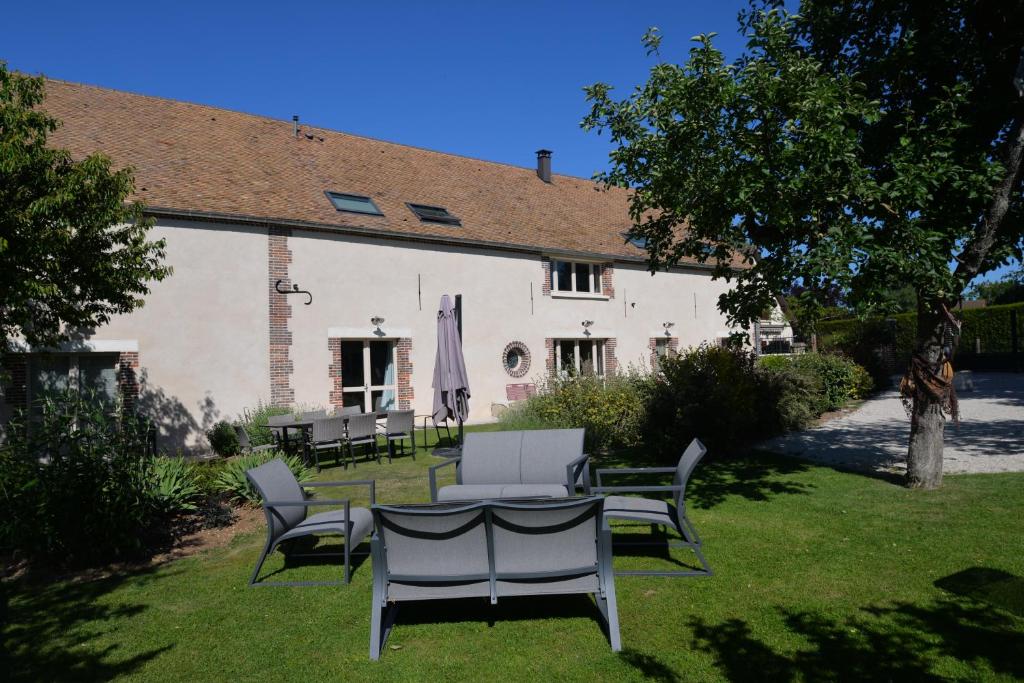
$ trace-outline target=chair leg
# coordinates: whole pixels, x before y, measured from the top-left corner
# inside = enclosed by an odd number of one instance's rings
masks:
[[[344,553],[344,569],[343,578],[344,584],[350,584],[350,546],[348,533],[345,533],[343,537],[344,547],[343,551]],[[351,528],[351,524],[346,521],[347,528]]]
[[[354,470],[356,467],[356,463],[354,451],[354,447],[351,441],[349,441],[348,446],[348,450],[349,458],[351,462]]]
[[[416,453],[417,447],[415,437],[415,430],[414,427],[410,435],[412,458],[415,462],[416,457]]]
[[[251,587],[256,585],[256,580],[264,562],[268,555],[272,550],[274,545],[269,536],[249,581],[249,586]]]

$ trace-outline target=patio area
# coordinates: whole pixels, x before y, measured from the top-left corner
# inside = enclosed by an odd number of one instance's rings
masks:
[[[740,460],[702,462],[691,480],[688,496],[691,517],[705,538],[705,551],[717,574],[713,578],[680,580],[622,576],[616,582],[624,651],[612,654],[600,627],[596,608],[586,596],[504,600],[492,607],[484,601],[415,602],[402,608],[381,663],[367,660],[372,574],[369,559],[355,558],[351,586],[328,588],[247,588],[247,578],[264,539],[261,528],[240,533],[228,544],[185,559],[96,580],[7,584],[4,666],[18,679],[159,680],[219,679],[476,680],[506,676],[567,680],[845,680],[960,678],[999,680],[1024,677],[1024,603],[1024,560],[1017,551],[1019,510],[1024,502],[1024,474],[948,477],[942,489],[922,495],[881,480],[778,456],[752,452]],[[419,502],[428,498],[426,471],[434,457],[398,458],[391,464],[361,463],[357,469],[325,468],[318,480],[376,478],[378,501]],[[286,565],[279,554],[268,561],[266,571],[288,579],[315,580],[336,576],[338,563]],[[674,564],[664,558],[615,555],[616,569]],[[599,467],[637,463],[637,452],[596,462]],[[353,505],[367,504],[353,488]]]

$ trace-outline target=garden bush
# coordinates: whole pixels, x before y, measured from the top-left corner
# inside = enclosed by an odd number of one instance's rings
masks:
[[[219,421],[206,434],[212,449],[219,455],[225,457],[236,455],[240,452],[240,443],[236,432],[233,426],[229,423],[225,421]]]
[[[0,450],[0,545],[35,559],[50,559],[61,564],[85,564],[132,557],[144,549],[157,521],[153,499],[154,459],[146,447],[147,422],[128,414],[123,414],[91,396],[68,392],[39,399],[31,420],[24,410],[15,414],[7,427],[8,441]]]
[[[290,408],[266,405],[259,400],[256,407],[244,410],[241,421],[241,425],[246,432],[253,447],[273,443],[273,437],[268,425],[268,418],[272,416],[285,415],[292,412]]]
[[[198,502],[204,497],[198,466],[180,457],[161,456],[154,459],[154,467],[152,492],[153,504],[158,514],[170,516],[184,512],[196,511]]]
[[[538,394],[503,415],[501,421],[504,429],[567,428],[583,427],[586,431],[586,449],[591,452],[630,446],[640,442],[645,410],[644,378],[638,373],[632,372],[602,378],[591,375],[585,375],[551,378],[541,383]]]
[[[257,467],[276,458],[281,458],[300,482],[309,481],[313,476],[313,470],[305,465],[301,457],[273,451],[269,451],[239,456],[225,462],[218,473],[214,485],[215,490],[234,502],[242,504],[258,505],[262,502],[258,492],[251,484],[246,476],[247,470]]]

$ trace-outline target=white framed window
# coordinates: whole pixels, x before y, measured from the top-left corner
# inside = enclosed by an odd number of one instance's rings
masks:
[[[552,294],[603,296],[602,285],[601,281],[603,269],[602,265],[597,263],[551,259],[551,290]]]
[[[561,374],[576,375],[596,375],[602,378],[605,374],[604,351],[604,339],[555,339],[554,344],[556,371]]]
[[[37,416],[42,409],[42,401],[48,396],[71,390],[111,407],[115,405],[118,394],[118,380],[117,376],[118,354],[106,353],[84,353],[66,354],[56,353],[52,354],[34,354],[29,357],[28,399],[31,413]]]
[[[397,344],[392,340],[341,340],[342,406],[359,406],[362,412],[391,410],[397,408]]]

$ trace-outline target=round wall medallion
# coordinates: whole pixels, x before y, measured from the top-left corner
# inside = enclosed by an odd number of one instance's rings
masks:
[[[502,353],[502,363],[505,370],[509,375],[516,378],[523,377],[529,370],[531,358],[530,353],[525,344],[519,341],[513,341],[506,345]]]

